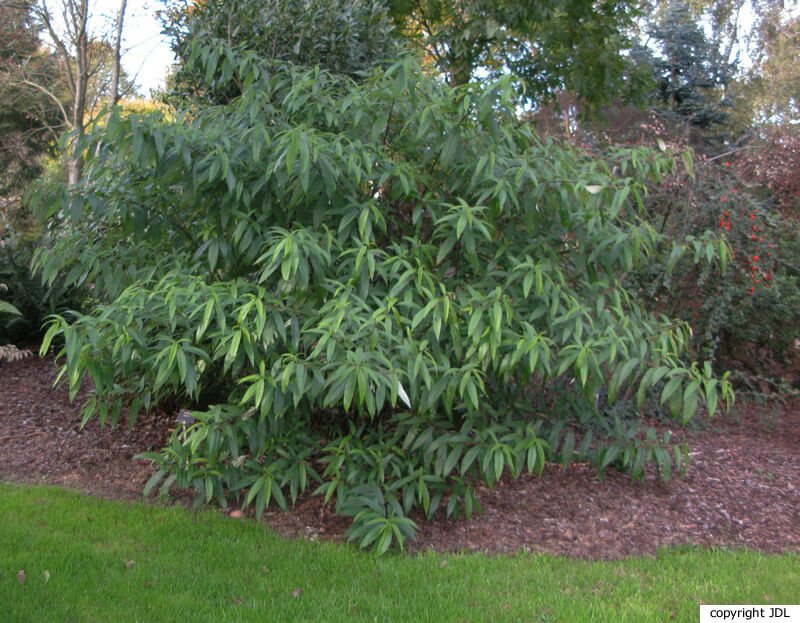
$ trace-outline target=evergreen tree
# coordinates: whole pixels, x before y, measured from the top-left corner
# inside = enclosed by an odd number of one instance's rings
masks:
[[[706,139],[711,138],[710,133],[716,131],[716,138],[724,138],[725,132],[721,130],[728,120],[733,99],[729,91],[729,85],[733,79],[737,63],[728,61],[706,35],[701,24],[683,0],[670,0],[661,16],[648,32],[653,40],[650,47],[655,49],[655,54],[641,51],[643,56],[649,56],[655,79],[655,88],[651,95],[652,106],[659,114],[686,125],[688,130],[697,129]]]

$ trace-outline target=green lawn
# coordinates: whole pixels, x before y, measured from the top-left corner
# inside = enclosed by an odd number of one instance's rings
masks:
[[[219,513],[110,502],[52,488],[0,484],[0,615],[3,622],[136,621],[382,621],[697,621],[700,603],[797,603],[800,599],[800,567],[797,555],[765,556],[753,552],[691,549],[664,550],[657,556],[610,562],[591,562],[538,555],[487,557],[482,555],[394,554],[378,557],[347,546],[287,540],[270,533],[263,525],[226,518]],[[18,570],[25,570],[25,583],[18,583]]]

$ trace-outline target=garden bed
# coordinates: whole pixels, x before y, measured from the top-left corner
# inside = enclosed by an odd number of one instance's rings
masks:
[[[526,475],[514,481],[505,479],[491,491],[483,487],[478,494],[484,511],[468,520],[448,521],[442,516],[429,523],[420,522],[421,530],[411,549],[462,550],[508,553],[527,549],[577,557],[613,559],[630,555],[654,553],[657,547],[684,544],[750,547],[765,552],[800,551],[800,406],[737,405],[731,414],[720,415],[685,434],[692,457],[686,478],[675,476],[665,485],[650,472],[643,482],[633,482],[628,475],[609,470],[602,482],[590,465],[572,464],[565,469],[548,463],[542,476]],[[52,389],[55,371],[52,359],[30,358],[22,361],[0,363],[0,479],[53,484],[117,500],[137,500],[153,469],[145,461],[133,460],[137,453],[161,448],[168,437],[176,414],[141,414],[135,427],[101,428],[95,418],[81,431],[79,416],[80,400],[70,404],[66,388]],[[337,516],[318,497],[304,496],[287,513],[270,508],[263,517],[277,533],[312,539],[341,539],[350,520]],[[174,492],[177,502],[191,502],[192,493]]]

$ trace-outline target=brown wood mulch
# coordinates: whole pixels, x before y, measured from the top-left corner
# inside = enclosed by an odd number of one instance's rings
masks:
[[[657,547],[688,544],[711,546],[744,546],[765,552],[800,551],[800,406],[746,406],[738,406],[731,414],[716,416],[704,429],[688,433],[692,461],[686,477],[673,476],[666,485],[649,473],[643,482],[633,482],[628,475],[612,471],[601,482],[592,468],[578,463],[565,468],[548,464],[542,477],[528,475],[501,483],[492,490],[481,489],[479,497],[484,511],[468,520],[449,521],[439,515],[431,523],[423,523],[413,550],[511,552],[531,550],[592,559],[614,559],[630,555],[654,553]],[[55,370],[51,359],[30,358],[20,362],[0,362],[0,478],[7,481],[49,483],[117,500],[141,500],[141,492],[153,469],[146,462],[132,459],[139,452],[161,448],[168,436],[173,417],[141,416],[135,427],[101,428],[96,420],[80,430],[79,405],[70,403],[65,388],[52,389]],[[263,519],[278,533],[312,539],[340,539],[350,520],[334,516],[318,497],[306,496],[286,513],[270,509]],[[192,497],[178,494],[175,499],[182,502]]]

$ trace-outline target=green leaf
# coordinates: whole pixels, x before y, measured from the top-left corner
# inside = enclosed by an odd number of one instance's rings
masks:
[[[531,287],[533,283],[534,276],[534,272],[527,272],[523,280],[523,295],[526,299],[530,292]]]
[[[716,388],[716,384],[710,383],[706,385],[705,393],[705,397],[707,410],[709,417],[713,417],[716,410],[718,398]]]
[[[476,330],[482,318],[483,314],[483,309],[479,308],[474,311],[471,316],[467,329],[467,333],[471,338],[476,339]]]
[[[50,325],[43,338],[39,353],[39,357],[43,357],[48,353],[51,344],[56,335],[63,333],[62,323],[64,322],[63,319],[59,319],[57,316],[48,322]]]
[[[214,300],[208,300],[204,307],[203,317],[201,322],[198,326],[196,332],[196,339],[199,340],[201,339],[209,325],[212,312],[214,308]]]
[[[575,440],[574,432],[570,430],[567,434],[561,450],[561,461],[562,467],[566,468],[566,466],[571,460],[574,454]]]
[[[265,486],[268,478],[272,478],[268,475],[257,479],[251,486],[245,499],[244,505],[245,507],[250,505],[255,497],[258,495]]]
[[[427,316],[436,304],[438,302],[435,300],[431,300],[421,309],[417,312],[412,320],[411,325],[411,330],[414,330]]]
[[[357,379],[355,375],[350,375],[347,379],[344,390],[343,401],[343,405],[345,410],[349,410],[354,394],[356,389]]]
[[[694,380],[688,384],[684,391],[683,398],[683,411],[682,418],[684,426],[689,421],[696,411],[698,402],[698,397],[700,384],[700,380]]]
[[[168,473],[165,469],[158,469],[148,480],[143,490],[143,495],[144,497],[148,496],[153,487],[161,481],[164,476]]]
[[[457,445],[451,449],[443,466],[441,475],[445,477],[449,475],[453,470],[458,463],[459,458],[461,457],[462,447]]]
[[[494,480],[499,480],[502,475],[505,463],[503,453],[498,448],[493,454]]]
[[[660,404],[663,404],[672,398],[678,390],[679,392],[682,380],[680,376],[674,374],[667,383],[662,391],[660,400]]]
[[[619,455],[620,451],[620,446],[613,444],[608,447],[603,455],[599,465],[599,470],[602,472],[610,465],[616,460]]]
[[[5,301],[0,300],[0,314],[4,314],[21,315],[18,309],[9,303]]]
[[[688,150],[684,150],[679,154],[682,160],[686,171],[693,180],[695,179],[694,163],[691,152]]]

